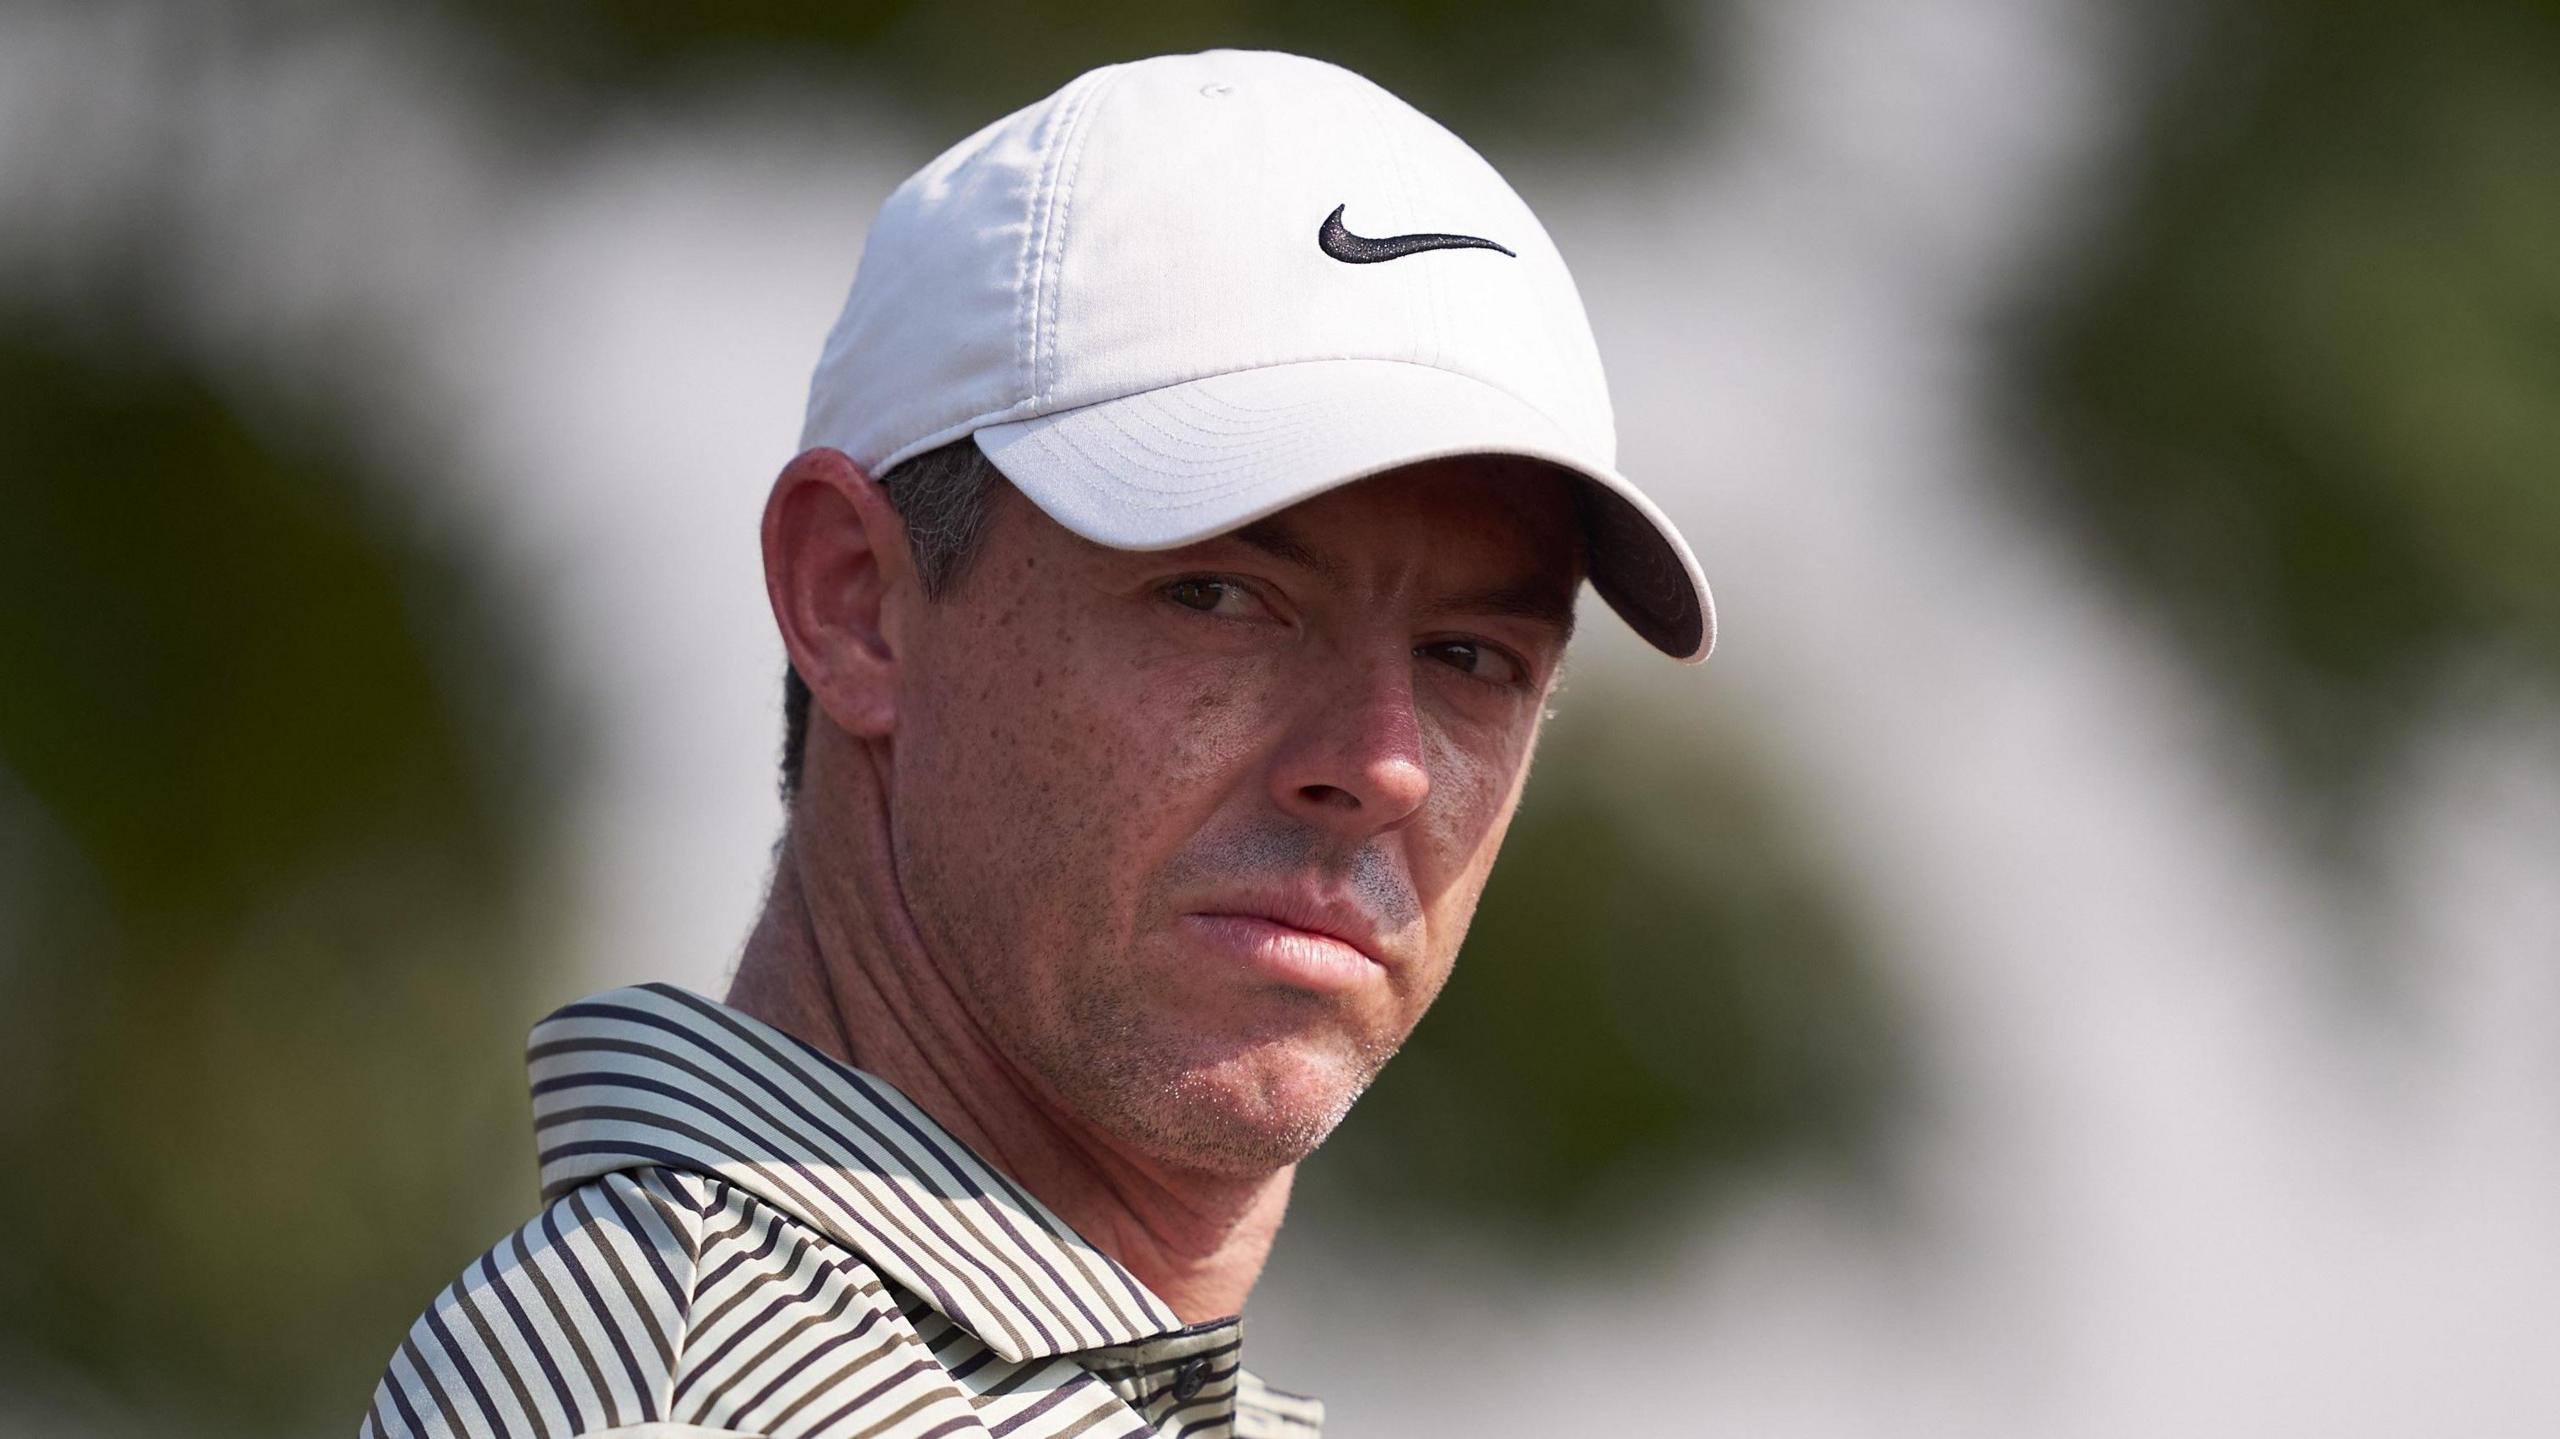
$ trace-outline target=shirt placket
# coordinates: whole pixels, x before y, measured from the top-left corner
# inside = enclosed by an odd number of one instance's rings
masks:
[[[1234,1433],[1238,1379],[1241,1369],[1241,1320],[1230,1319],[1197,1326],[1143,1342],[1090,1351],[1078,1359],[1163,1435],[1181,1434],[1187,1439],[1226,1439]]]

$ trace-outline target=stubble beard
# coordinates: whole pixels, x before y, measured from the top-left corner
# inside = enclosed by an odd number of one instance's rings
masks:
[[[1105,959],[1078,972],[1076,989],[1065,999],[1066,1041],[1044,1057],[1044,1077],[1097,1125],[1160,1161],[1227,1177],[1257,1177],[1299,1163],[1333,1133],[1405,1038],[1341,1029],[1315,1037],[1325,1018],[1321,1000],[1306,997],[1309,1032],[1241,1043],[1234,1049],[1198,1058],[1186,1034],[1164,1032],[1176,1020],[1149,1004],[1149,982],[1137,963]],[[1340,848],[1303,821],[1277,820],[1197,837],[1170,861],[1156,887],[1162,893],[1255,875],[1284,881],[1312,870],[1327,872],[1352,888],[1386,927],[1410,924],[1422,913],[1410,884],[1379,845]],[[1309,1067],[1320,1068],[1321,1101],[1307,1093]],[[1098,927],[1109,920],[1098,908],[1087,918]]]
[[[1187,1060],[1180,1047],[1157,1038],[1142,993],[1125,982],[1081,985],[1067,1002],[1064,1032],[1030,1040],[1029,1059],[1044,1081],[1085,1119],[1160,1163],[1228,1178],[1258,1178],[1295,1164],[1314,1151],[1337,1128],[1398,1046],[1365,1038],[1345,1040],[1316,1062],[1333,1070],[1320,1104],[1255,1082],[1252,1073],[1223,1072]],[[1276,1062],[1295,1067],[1310,1061],[1290,1055]]]
[[[1143,966],[1123,956],[1096,954],[1052,973],[1063,992],[1043,995],[1028,987],[1012,959],[1028,944],[999,936],[1002,927],[990,925],[937,946],[989,1043],[1068,1115],[1159,1163],[1184,1171],[1227,1178],[1257,1179],[1300,1162],[1330,1136],[1400,1045],[1401,1035],[1386,1039],[1337,1031],[1322,1042],[1301,1034],[1247,1041],[1204,1059],[1176,1028],[1181,1018],[1166,1011]],[[1108,933],[1106,906],[1087,898],[1063,930],[1072,934]],[[1320,1100],[1308,1093],[1303,1071],[1312,1064],[1332,1071]],[[1258,1083],[1272,1071],[1256,1059],[1300,1071],[1294,1084]],[[1292,1047],[1298,1053],[1255,1056],[1260,1045]]]
[[[1064,879],[1058,854],[1028,867],[1037,880],[1023,888],[1071,897],[1044,922],[1023,926],[986,922],[949,933],[941,952],[965,974],[979,1022],[1005,1058],[1035,1081],[1067,1114],[1163,1165],[1224,1178],[1257,1179],[1302,1161],[1330,1136],[1400,1046],[1403,1034],[1381,1036],[1327,1022],[1310,1001],[1307,1030],[1203,1047],[1162,1000],[1160,982],[1134,956],[1109,951],[1126,923],[1100,888]],[[1159,890],[1190,876],[1298,873],[1313,864],[1340,868],[1389,922],[1409,921],[1420,909],[1409,887],[1375,850],[1338,858],[1328,856],[1310,826],[1277,824],[1196,845],[1177,860]],[[1061,993],[1026,992],[1019,956],[1047,943],[1020,932],[1024,928],[1084,940],[1081,962],[1053,967],[1048,976]],[[1327,1071],[1310,1085],[1309,1068]]]

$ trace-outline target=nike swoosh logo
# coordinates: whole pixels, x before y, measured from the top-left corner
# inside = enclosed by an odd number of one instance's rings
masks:
[[[1342,218],[1347,205],[1338,205],[1321,224],[1317,240],[1324,253],[1338,261],[1355,264],[1377,263],[1431,250],[1471,248],[1492,250],[1516,258],[1515,252],[1491,240],[1462,234],[1420,233],[1373,238],[1358,235],[1346,229]]]

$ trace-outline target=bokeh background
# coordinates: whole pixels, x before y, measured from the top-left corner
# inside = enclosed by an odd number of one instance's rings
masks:
[[[520,1036],[551,1005],[640,977],[722,989],[775,836],[780,655],[762,608],[753,524],[870,215],[894,181],[960,133],[1102,60],[1217,44],[1280,45],[1359,66],[1475,138],[1540,210],[1577,268],[1618,396],[1625,460],[1699,543],[1728,636],[1703,672],[1662,665],[1596,621],[1459,976],[1412,1046],[1317,1163],[1252,1314],[1256,1368],[1330,1400],[1338,1434],[2525,1436],[2560,1432],[2560,44],[2550,0],[1470,0],[752,0],[13,0],[0,10],[0,1146],[0,1434],[342,1435],[414,1311],[533,1202]]]

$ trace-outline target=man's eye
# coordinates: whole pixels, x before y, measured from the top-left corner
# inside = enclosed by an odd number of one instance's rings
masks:
[[[1211,577],[1190,577],[1171,582],[1163,587],[1162,593],[1175,604],[1202,613],[1238,613],[1249,597],[1242,587],[1232,582]]]
[[[1518,686],[1526,680],[1526,671],[1522,663],[1504,651],[1492,646],[1464,640],[1449,640],[1417,646],[1416,653],[1430,658],[1477,680],[1503,686]]]

